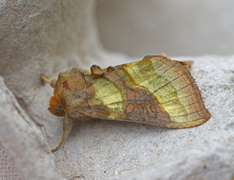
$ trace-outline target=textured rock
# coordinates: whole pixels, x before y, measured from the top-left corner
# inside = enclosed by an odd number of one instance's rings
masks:
[[[85,123],[75,122],[75,126],[67,138],[61,149],[55,153],[57,157],[56,161],[59,166],[67,176],[71,173],[72,169],[79,169],[79,175],[83,175],[86,179],[230,179],[233,175],[234,163],[234,147],[233,143],[234,133],[233,127],[234,123],[233,114],[233,107],[234,95],[233,91],[234,75],[232,62],[234,62],[234,56],[229,57],[207,56],[198,57],[176,58],[177,59],[193,59],[194,61],[191,71],[201,90],[205,103],[212,115],[211,119],[206,123],[197,127],[185,129],[166,129],[153,126],[122,122],[113,122],[101,120]],[[61,130],[58,134],[61,134]]]
[[[161,150],[161,153],[151,157],[151,165],[145,167],[141,170],[136,172],[130,172],[123,174],[122,179],[195,179],[221,179],[230,180],[234,175],[234,117],[234,108],[233,110],[234,96],[233,90],[234,84],[234,68],[233,64],[234,60],[234,56],[229,57],[207,56],[201,56],[203,57],[191,58],[196,60],[192,68],[192,73],[196,79],[197,83],[201,90],[206,104],[212,115],[211,119],[207,123],[195,128],[180,130],[169,132],[162,138],[157,137],[154,138],[158,145],[156,149]],[[144,145],[147,146],[147,140],[145,140]]]
[[[233,140],[234,136],[233,101],[234,66],[232,64],[234,57],[202,56],[203,57],[175,58],[178,59],[193,59],[194,61],[191,71],[201,91],[206,104],[212,115],[211,119],[206,123],[197,127],[186,129],[166,129],[153,126],[122,122],[114,122],[99,120],[85,123],[74,121],[74,127],[72,131],[68,136],[59,151],[55,153],[55,161],[57,165],[62,171],[64,176],[68,178],[99,179],[222,179],[229,179],[234,176],[233,172],[234,166],[234,149]],[[46,124],[46,131],[48,135],[49,144],[54,148],[59,141],[62,131],[62,121],[54,121],[61,118],[54,118]],[[49,118],[53,117],[46,111],[45,111]]]
[[[8,89],[2,84],[2,97],[1,102],[3,106],[0,107],[1,111],[1,140],[5,150],[13,158],[16,168],[23,179],[41,179],[45,178],[46,174],[42,177],[38,174],[44,171],[36,166],[31,166],[32,161],[36,159],[40,151],[42,159],[48,156],[48,149],[46,142],[42,146],[34,147],[39,149],[35,153],[35,157],[25,156],[26,152],[31,151],[27,153],[33,156],[32,147],[27,143],[34,141],[40,144],[44,141],[42,134],[36,133],[38,137],[35,139],[33,132],[34,128],[29,131],[19,131],[19,127],[14,124],[20,114],[23,108],[26,118],[21,117],[21,122],[25,120],[27,125],[29,121],[34,121],[52,145],[56,144],[59,140],[53,137],[59,134],[61,127],[61,122],[47,111],[48,100],[52,93],[52,89],[41,80],[42,74],[50,78],[57,76],[58,72],[77,66],[90,66],[93,62],[100,61],[100,64],[106,64],[101,62],[109,59],[113,56],[112,60],[121,59],[126,60],[126,56],[104,52],[99,41],[94,15],[95,0],[75,0],[63,1],[47,0],[42,2],[39,0],[29,1],[24,0],[20,1],[0,1],[0,15],[1,19],[0,26],[0,74],[3,78],[4,82]],[[9,140],[8,136],[10,125],[14,134],[11,135],[14,140]],[[54,166],[49,167],[45,165],[49,173],[55,173]],[[25,141],[25,148],[22,147],[22,137],[27,137],[27,141]],[[25,123],[21,123],[23,129],[27,127]],[[19,103],[21,107],[16,108],[15,103]],[[4,177],[12,178],[9,174]],[[20,162],[26,166],[19,166]],[[51,175],[47,179],[53,179]],[[59,179],[56,175],[54,179]],[[18,137],[15,133],[19,133]],[[32,136],[28,135],[32,132]],[[3,117],[6,120],[2,121]],[[8,103],[9,98],[9,104],[3,104]]]
[[[234,5],[234,1],[230,1],[210,0],[203,1],[203,0],[190,1],[180,0],[175,1],[171,0],[165,1],[156,0],[132,1],[128,1],[120,0],[116,1],[104,0],[97,0],[97,20],[100,30],[100,34],[104,47],[113,51],[123,52],[133,56],[143,56],[147,54],[152,54],[164,52],[168,55],[185,56],[183,55],[191,56],[191,55],[195,56],[205,54],[217,54],[222,55],[233,54],[234,44],[234,34],[233,30],[234,24],[233,20],[234,12],[232,8]]]
[[[96,29],[94,17],[94,1],[80,0],[58,1],[48,0],[43,2],[35,0],[36,1],[0,1],[1,9],[0,14],[3,18],[1,22],[0,65],[0,71],[5,83],[0,78],[0,140],[11,158],[22,179],[62,179],[61,173],[66,179],[221,179],[230,179],[233,175],[234,149],[233,145],[234,127],[233,91],[234,75],[234,56],[229,57],[209,56],[178,58],[176,59],[191,59],[195,61],[191,70],[202,92],[205,103],[212,115],[211,119],[206,123],[196,128],[172,130],[148,125],[121,122],[115,122],[99,120],[84,122],[74,121],[74,126],[59,150],[52,155],[49,150],[55,147],[60,140],[62,133],[62,118],[58,118],[52,115],[47,111],[48,101],[53,92],[52,88],[42,82],[40,78],[41,74],[51,77],[55,76],[61,71],[77,66],[89,67],[94,61],[103,67],[129,62],[132,58],[116,53],[108,53],[102,50]],[[141,60],[141,57],[133,60]]]
[[[18,103],[16,99],[12,93],[5,85],[2,78],[0,76],[0,120],[0,139],[3,145],[7,150],[13,161],[14,165],[19,171],[20,176],[24,179],[33,179],[37,180],[46,179],[63,179],[56,169],[56,166],[54,162],[54,157],[49,148],[42,133],[36,125],[27,115]],[[8,179],[7,174],[4,178]],[[3,176],[3,174],[0,175]]]
[[[52,174],[56,175],[55,166],[52,165],[53,159],[53,155],[49,153],[49,149],[42,134],[33,131],[37,131],[39,127],[45,136],[50,136],[46,128],[50,128],[49,123],[54,126],[53,122],[56,118],[50,115],[47,110],[48,100],[52,90],[49,86],[45,86],[40,77],[43,74],[49,77],[57,76],[58,72],[69,68],[69,67],[90,65],[93,60],[99,58],[101,49],[97,34],[94,18],[94,0],[83,0],[77,1],[73,0],[65,1],[50,0],[42,1],[38,0],[30,1],[23,0],[21,1],[0,1],[0,15],[1,19],[0,26],[0,74],[4,79],[5,84],[9,90],[6,90],[1,79],[1,110],[1,140],[5,150],[11,157],[22,179],[47,179],[59,179],[57,175],[53,178]],[[25,131],[32,120],[37,123],[38,127],[32,127]],[[32,164],[34,160],[45,161],[45,168],[41,166],[40,162],[35,161],[35,166]],[[51,168],[46,165],[50,160]],[[21,112],[25,112],[22,118]],[[13,177],[5,175],[9,179]],[[12,131],[12,135],[8,132]],[[38,153],[42,153],[39,157]],[[47,169],[47,173],[43,171]],[[33,153],[34,149],[37,152]]]

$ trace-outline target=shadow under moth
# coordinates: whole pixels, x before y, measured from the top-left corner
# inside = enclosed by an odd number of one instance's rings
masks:
[[[207,121],[211,115],[205,106],[198,88],[194,80],[189,71],[189,65],[183,62],[171,60],[162,53],[156,56],[146,56],[140,61],[116,66],[103,69],[96,65],[91,66],[91,72],[75,68],[68,71],[59,73],[58,79],[50,81],[44,77],[42,77],[45,81],[49,82],[54,89],[54,96],[50,97],[48,110],[56,116],[63,116],[63,133],[61,141],[57,147],[53,151],[58,150],[64,140],[66,133],[70,131],[71,127],[71,117],[79,120],[104,119],[108,120],[125,121],[148,124],[169,128],[185,128],[197,126]]]

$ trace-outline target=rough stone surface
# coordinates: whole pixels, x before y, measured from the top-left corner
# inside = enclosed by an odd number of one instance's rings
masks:
[[[0,140],[5,148],[12,159],[15,167],[19,170],[20,177],[23,179],[32,179],[36,180],[47,179],[63,179],[59,173],[54,162],[54,156],[51,152],[42,133],[36,125],[31,120],[20,106],[12,93],[5,85],[1,76],[0,78],[0,136]],[[8,175],[2,174],[0,175],[6,178],[4,179],[9,179]],[[0,160],[4,161],[5,159]]]
[[[62,127],[59,120],[47,112],[48,101],[53,90],[40,79],[42,74],[50,78],[56,77],[60,71],[75,67],[90,67],[94,62],[99,61],[100,65],[111,64],[110,59],[114,61],[117,59],[120,61],[127,60],[126,56],[115,53],[104,52],[100,43],[95,22],[94,14],[95,0],[75,0],[61,1],[50,0],[42,1],[38,0],[30,1],[23,0],[19,1],[0,1],[0,15],[1,19],[0,26],[0,74],[3,78],[5,84],[14,95],[21,107],[29,118],[35,122],[48,140],[56,135],[55,131]],[[27,169],[28,171],[23,177],[33,177],[27,175],[40,173],[40,168],[37,169],[32,166],[18,166],[19,161],[31,163],[31,157],[20,155],[30,151],[30,148],[21,149],[16,147],[14,142],[21,142],[21,138],[26,136],[30,132],[20,131],[12,126],[12,132],[19,132],[19,136],[14,136],[15,140],[9,141],[4,133],[9,133],[9,131],[1,131],[1,137],[4,148],[8,153],[16,164],[19,174],[23,174]],[[1,112],[8,112],[8,114],[3,113],[1,118],[7,117],[9,123],[16,120],[16,116],[10,114],[8,106],[1,106]],[[57,143],[59,139],[48,141],[53,145]],[[35,140],[33,136],[27,136],[31,141]],[[54,167],[46,169],[52,172]],[[0,95],[8,97],[5,93]],[[35,176],[33,179],[42,178]],[[7,100],[3,99],[2,104]],[[46,157],[46,154],[40,155]],[[6,178],[12,178],[10,175]],[[33,178],[22,178],[25,179],[31,179]],[[31,142],[29,140],[24,143]],[[15,104],[11,103],[12,107]],[[44,148],[44,153],[47,153]],[[30,171],[37,171],[33,173]]]
[[[153,151],[159,152],[154,156],[150,154],[150,144],[152,140],[145,140],[141,142],[146,150],[144,150],[145,156],[141,157],[143,159],[148,159],[150,155],[151,162],[149,163],[140,170],[125,173],[120,179],[132,179],[136,180],[145,179],[218,179],[230,180],[234,175],[234,110],[233,106],[234,102],[234,95],[233,91],[234,85],[234,68],[233,64],[234,60],[234,56],[227,57],[211,56],[203,56],[201,57],[188,58],[190,59],[194,59],[195,62],[192,67],[192,73],[195,78],[204,98],[205,103],[212,115],[211,119],[206,123],[198,127],[180,130],[170,130],[165,134],[158,137],[154,137],[153,141],[158,145]]]
[[[219,0],[198,0],[194,1],[178,0],[177,1],[171,0],[164,1],[158,0],[127,0],[112,1],[108,0],[97,0],[97,19],[101,37],[104,47],[110,50],[122,52],[134,56],[143,56],[147,54],[152,54],[164,52],[171,56],[192,56],[190,55],[196,56],[206,54],[217,54],[222,55],[233,54],[234,44],[234,23],[233,19],[234,13],[233,9],[234,1],[229,0],[224,2]]]
[[[229,57],[209,56],[198,57],[174,58],[175,59],[193,59],[194,61],[191,71],[201,91],[207,107],[212,115],[209,121],[201,126],[185,129],[166,129],[153,126],[122,122],[115,122],[100,120],[84,123],[74,122],[75,126],[67,138],[61,149],[55,153],[57,165],[62,169],[64,174],[69,175],[73,169],[79,169],[79,175],[87,179],[225,179],[229,180],[234,174],[234,147],[233,143],[234,133],[234,121],[233,117],[234,111],[233,107],[234,95],[233,91],[234,75],[234,66],[232,65],[234,61],[234,56]],[[61,136],[61,131],[57,130],[56,136]]]
[[[180,60],[185,59],[195,60],[191,71],[201,90],[205,103],[213,116],[207,123],[195,128],[175,130],[140,124],[99,120],[87,122],[81,122],[74,120],[74,126],[59,150],[53,155],[48,151],[57,145],[62,135],[62,118],[55,117],[47,111],[48,101],[53,92],[49,85],[42,82],[40,78],[41,74],[51,77],[56,76],[60,71],[79,66],[88,67],[95,62],[103,67],[119,64],[133,60],[140,60],[144,57],[132,58],[120,54],[103,51],[97,33],[94,17],[94,10],[95,4],[93,0],[76,0],[62,1],[48,0],[43,2],[35,0],[30,2],[22,0],[23,1],[0,1],[1,30],[0,49],[0,71],[5,83],[0,78],[0,140],[11,158],[22,179],[75,179],[221,179],[229,179],[234,176],[234,148],[233,144],[234,128],[233,90],[234,76],[234,56],[226,57],[215,56],[183,57],[172,58]]]

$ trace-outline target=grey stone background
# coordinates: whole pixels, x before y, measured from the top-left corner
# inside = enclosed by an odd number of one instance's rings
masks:
[[[0,179],[124,179],[220,179],[229,180],[234,177],[234,114],[233,103],[234,95],[233,86],[234,80],[233,31],[233,1],[155,1],[151,0],[143,1],[70,0],[66,1],[59,0],[33,1],[0,1],[0,9],[0,110],[0,146],[1,150]],[[47,111],[48,101],[53,92],[50,86],[42,81],[39,77],[43,74],[50,78],[56,77],[59,72],[74,67],[81,67],[86,68],[95,63],[103,67],[139,60],[147,54],[157,54],[163,52],[173,59],[194,61],[191,71],[201,91],[206,105],[212,115],[211,119],[206,123],[194,128],[173,130],[152,126],[132,123],[97,120],[90,122],[84,122],[74,121],[74,126],[60,149],[53,154],[49,151],[59,143],[62,133],[62,119],[52,115]],[[119,53],[105,50],[121,51]]]
[[[232,55],[234,47],[234,23],[233,19],[234,15],[233,6],[234,8],[234,2],[230,0],[205,0],[207,1],[199,0],[179,0],[175,1],[171,0],[164,1],[158,0],[134,0],[120,0],[116,1],[110,0],[97,0],[97,19],[102,42],[105,48],[126,53],[135,56],[143,56],[147,54],[153,54],[163,52],[170,56],[201,55],[207,54]]]

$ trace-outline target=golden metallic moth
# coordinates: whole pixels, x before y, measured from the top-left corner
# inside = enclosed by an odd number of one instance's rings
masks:
[[[94,65],[90,68],[91,72],[75,68],[68,71],[59,73],[58,80],[49,81],[54,88],[54,95],[50,98],[48,110],[56,116],[63,116],[63,134],[61,142],[53,151],[56,151],[61,145],[64,140],[66,133],[70,131],[71,127],[71,117],[80,120],[100,119],[135,122],[154,125],[169,128],[185,128],[197,126],[207,121],[211,115],[205,106],[198,88],[188,69],[188,65],[184,62],[171,60],[162,53],[156,56],[146,56],[140,61],[102,69],[98,66]],[[44,76],[44,80],[48,81]]]

